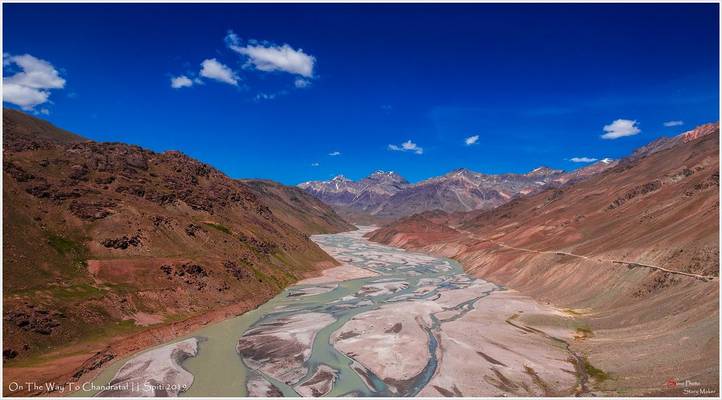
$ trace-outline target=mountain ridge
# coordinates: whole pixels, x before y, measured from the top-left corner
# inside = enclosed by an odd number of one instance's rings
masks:
[[[8,233],[3,240],[4,338],[4,378],[15,377],[60,383],[82,379],[101,365],[143,346],[149,347],[203,324],[252,309],[295,281],[314,275],[338,263],[308,238],[312,234],[355,230],[328,206],[299,189],[269,181],[232,179],[215,168],[176,151],[156,152],[127,144],[94,142],[17,111],[4,109],[3,117],[3,230]],[[32,362],[32,375],[17,365]]]
[[[573,179],[579,179],[612,166],[613,160],[606,159],[568,173],[544,166],[538,167],[526,173],[485,174],[465,168],[458,168],[441,175],[428,178],[416,183],[409,183],[405,178],[394,172],[377,171],[358,181],[353,181],[340,174],[328,181],[307,181],[296,186],[333,207],[341,214],[351,219],[362,220],[366,217],[373,221],[388,220],[437,209],[450,212],[489,209],[502,204],[517,196],[532,193],[548,185],[561,185]]]

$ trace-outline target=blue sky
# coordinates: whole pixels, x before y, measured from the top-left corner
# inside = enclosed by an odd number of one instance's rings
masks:
[[[671,135],[719,118],[719,71],[718,8],[716,4],[672,5],[491,5],[191,5],[79,5],[4,4],[4,106],[24,109],[94,140],[134,143],[158,151],[176,149],[211,164],[233,177],[267,178],[290,184],[342,174],[357,180],[376,169],[395,170],[413,182],[460,167],[488,173],[525,172],[542,165],[569,170],[586,164],[571,162],[571,158],[617,158],[662,135]]]

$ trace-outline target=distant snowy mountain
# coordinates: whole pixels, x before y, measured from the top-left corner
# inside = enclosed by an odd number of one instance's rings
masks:
[[[325,181],[308,181],[297,186],[326,203],[335,207],[338,211],[347,216],[367,215],[385,219],[392,219],[430,210],[457,211],[467,211],[492,208],[502,204],[517,196],[532,193],[548,185],[560,185],[570,180],[591,174],[607,165],[608,159],[587,167],[588,171],[581,169],[571,173],[542,166],[524,174],[484,174],[466,169],[458,169],[441,176],[430,178],[412,185],[399,174],[393,172],[377,171],[358,181],[353,181],[341,176]]]

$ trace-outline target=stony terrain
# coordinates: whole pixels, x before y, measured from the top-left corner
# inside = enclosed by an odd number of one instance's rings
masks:
[[[240,181],[231,179],[214,168],[174,151],[156,153],[130,144],[93,142],[17,111],[5,109],[3,113],[4,277],[3,351],[5,381],[15,377],[61,382],[82,380],[109,361],[129,351],[161,342],[203,323],[253,308],[299,279],[313,276],[337,263],[309,239],[309,235],[354,229],[324,204],[300,190],[266,181]]]
[[[374,232],[370,238],[380,242],[452,257],[462,262],[467,272],[555,305],[585,321],[587,327],[580,331],[570,348],[584,354],[596,368],[599,379],[593,383],[593,391],[606,395],[679,394],[680,390],[663,386],[670,378],[695,382],[718,393],[719,350],[719,124],[709,124],[675,137],[656,141],[605,171],[582,180],[511,201],[493,210],[467,213],[425,213],[400,220]]]

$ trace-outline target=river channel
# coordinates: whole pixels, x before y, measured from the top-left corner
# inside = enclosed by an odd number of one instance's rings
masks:
[[[171,342],[118,361],[101,373],[93,382],[96,387],[116,386],[111,389],[87,391],[75,394],[105,396],[136,395],[151,388],[146,395],[221,396],[418,396],[439,370],[441,326],[456,323],[492,293],[505,291],[503,287],[466,275],[457,262],[371,242],[362,236],[372,228],[362,227],[357,231],[335,234],[312,236],[314,241],[343,265],[335,268],[335,275],[301,281],[254,310],[237,317],[207,326]],[[481,362],[496,367],[507,364],[479,351]],[[448,394],[458,394],[454,385]],[[435,386],[441,395],[446,390]]]

